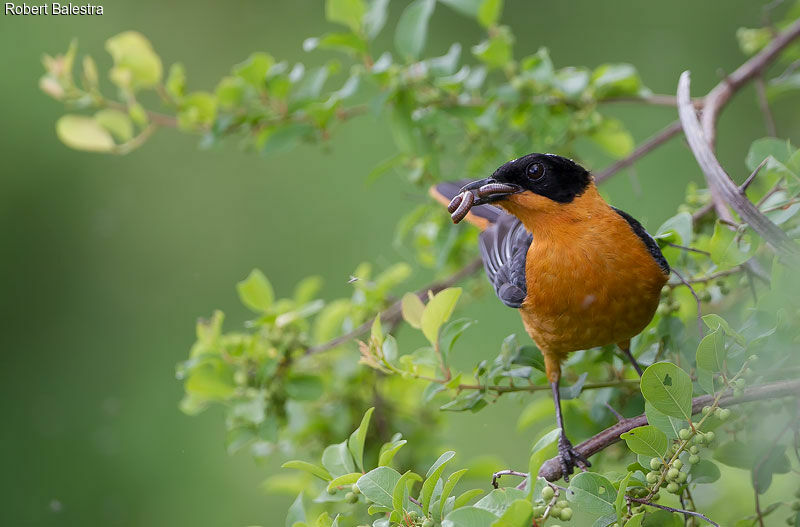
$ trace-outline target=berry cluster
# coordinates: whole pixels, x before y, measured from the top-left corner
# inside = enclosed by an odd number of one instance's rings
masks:
[[[545,504],[534,507],[534,517],[546,519],[549,518],[559,519],[563,521],[570,521],[574,512],[569,506],[568,500],[560,499],[561,489],[548,485],[541,490],[541,498]],[[556,524],[551,527],[558,527]]]

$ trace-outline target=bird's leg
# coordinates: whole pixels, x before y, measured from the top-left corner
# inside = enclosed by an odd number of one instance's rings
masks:
[[[630,340],[624,342],[618,343],[619,348],[622,350],[631,363],[634,368],[637,372],[640,377],[644,374],[642,369],[636,360],[633,356],[630,350]]]
[[[562,473],[565,481],[569,481],[569,475],[573,473],[575,465],[585,471],[591,464],[583,455],[576,451],[571,443],[566,436],[560,402],[559,381],[557,380],[550,383],[552,390],[555,407],[557,424],[561,431],[560,437],[558,441],[558,449]]]

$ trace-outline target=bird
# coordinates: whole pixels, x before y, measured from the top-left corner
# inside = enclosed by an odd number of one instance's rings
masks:
[[[504,163],[489,177],[475,181],[444,182],[431,187],[430,193],[437,201],[447,205],[455,224],[464,219],[480,228],[479,247],[486,274],[502,304],[519,310],[525,330],[543,354],[546,375],[554,401],[556,422],[561,431],[558,441],[558,451],[563,477],[568,481],[576,466],[584,471],[592,464],[573,447],[566,435],[560,401],[559,386],[563,362],[571,352],[617,344],[641,377],[643,371],[630,351],[630,339],[638,334],[650,323],[659,304],[661,291],[670,276],[670,267],[655,240],[636,219],[607,203],[600,194],[590,172],[572,160],[555,154],[532,153]]]

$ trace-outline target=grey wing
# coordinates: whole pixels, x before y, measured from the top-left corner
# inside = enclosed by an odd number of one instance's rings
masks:
[[[527,252],[532,242],[533,237],[516,217],[506,213],[502,213],[493,225],[481,233],[479,240],[479,245],[487,277],[492,284],[499,299],[507,306],[517,308],[521,306],[527,294],[527,287],[525,270]]]

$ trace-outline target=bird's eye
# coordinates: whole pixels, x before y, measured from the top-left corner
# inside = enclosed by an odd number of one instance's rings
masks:
[[[527,173],[528,177],[534,180],[538,180],[544,175],[545,171],[544,166],[540,163],[533,163],[527,167]]]

